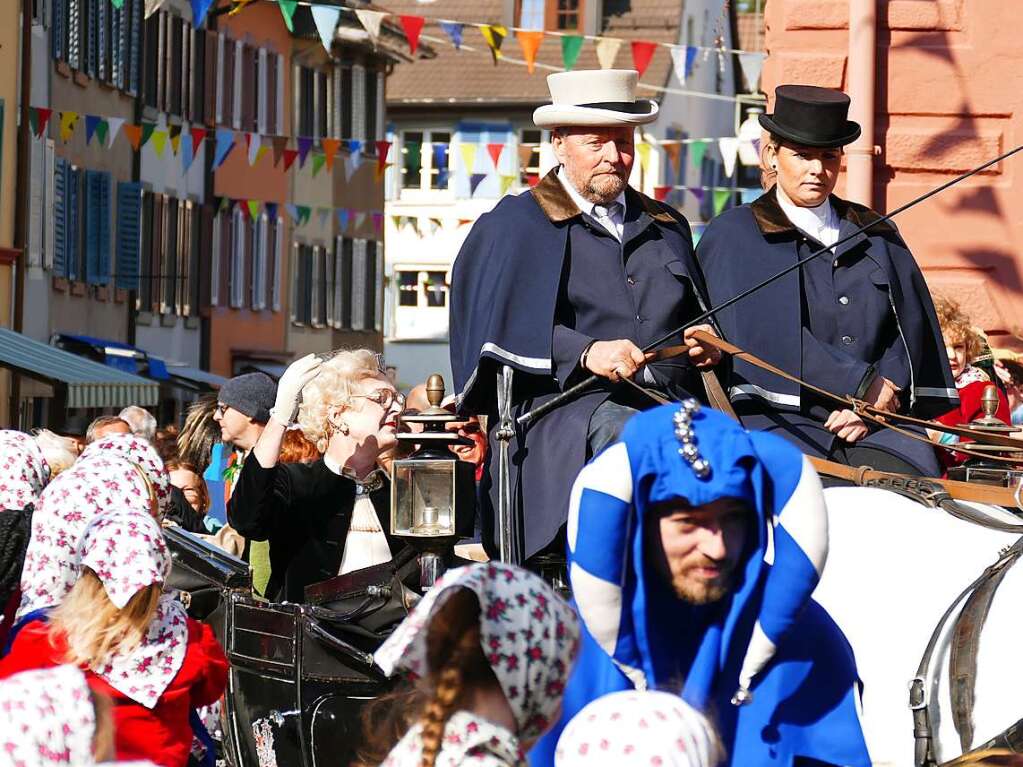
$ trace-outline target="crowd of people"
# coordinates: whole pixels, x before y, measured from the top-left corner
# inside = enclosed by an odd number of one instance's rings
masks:
[[[559,167],[528,194],[506,199],[474,227],[456,264],[452,295],[452,360],[458,396],[450,402],[456,458],[474,465],[481,503],[472,563],[451,569],[425,593],[375,653],[375,663],[397,686],[366,707],[358,767],[710,765],[868,765],[853,647],[812,595],[828,553],[826,514],[821,481],[803,454],[933,475],[963,459],[940,429],[914,440],[867,425],[858,413],[801,393],[799,385],[737,361],[730,366],[707,337],[721,334],[834,393],[858,397],[884,411],[936,416],[946,426],[973,422],[989,385],[997,385],[999,419],[1023,424],[1023,364],[1006,350],[992,349],[954,301],[930,296],[897,229],[869,225],[878,215],[832,196],[844,147],[859,134],[843,94],[806,87],[780,87],[762,151],[768,194],[715,220],[697,251],[679,213],[628,188],[634,126],[651,121],[657,104],[635,99],[636,73],[611,70],[552,75],[553,104],[536,110],[536,125],[551,129]],[[393,561],[406,544],[390,530],[390,468],[404,450],[402,414],[429,407],[423,384],[403,394],[376,353],[353,348],[299,358],[276,380],[260,372],[237,376],[191,407],[181,425],[161,425],[140,406],[95,418],[79,440],[49,432],[0,431],[0,767],[141,761],[169,767],[213,759],[200,708],[216,706],[228,686],[229,663],[210,626],[192,619],[169,583],[171,559],[162,529],[175,525],[248,562],[257,598],[301,603],[310,585]],[[512,437],[512,508],[524,518],[525,568],[495,561],[497,468],[492,448],[499,400],[509,397],[516,416],[555,398],[591,374],[600,384]],[[859,241],[743,307],[676,334],[683,343],[671,356],[642,350],[658,337],[820,245],[834,246],[864,223]],[[566,560],[572,603],[533,571],[552,558]],[[700,404],[714,375],[725,380],[734,418]],[[521,374],[513,388],[497,389],[494,363],[510,364]],[[759,256],[744,270],[730,260],[737,251]]]

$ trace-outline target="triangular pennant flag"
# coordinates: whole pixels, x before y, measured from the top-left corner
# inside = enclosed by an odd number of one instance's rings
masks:
[[[100,119],[96,127],[96,134],[100,146],[102,147],[107,144],[108,134],[108,121],[104,118]]]
[[[342,233],[347,230],[349,219],[349,209],[345,208],[338,208],[336,211],[339,229]]]
[[[124,118],[107,117],[106,122],[108,126],[107,146],[111,147],[117,135],[120,131],[125,122]]]
[[[367,216],[366,212],[359,211],[354,213],[354,231],[357,232],[361,229],[364,223]]]
[[[517,177],[515,174],[503,174],[499,176],[501,181],[500,190],[501,197],[507,193],[514,183]]]
[[[180,125],[172,125],[169,129],[169,135],[172,151],[172,152],[176,157],[178,155],[180,146],[182,129]]]
[[[463,41],[463,24],[451,22],[440,22],[441,28],[450,38],[456,50],[460,50],[461,45]]]
[[[168,134],[166,130],[152,130],[150,139],[153,149],[157,157],[162,157],[166,145]]]
[[[91,142],[92,138],[95,133],[101,118],[96,115],[87,115],[85,117],[86,141],[87,147]]]
[[[530,160],[532,159],[533,152],[535,148],[534,146],[520,144],[518,148],[519,169],[522,171],[529,167]]]
[[[764,61],[764,54],[756,52],[738,53],[739,64],[749,92],[757,92],[761,73]]]
[[[459,228],[463,226],[469,224],[471,224],[475,221],[472,219],[458,219],[457,225]]]
[[[67,143],[71,139],[76,124],[79,117],[79,113],[71,111],[65,111],[60,113],[60,137],[63,143]]]
[[[431,227],[431,234],[434,234],[443,227],[443,221],[439,218],[429,218],[429,222]]]
[[[462,143],[460,147],[463,163],[466,173],[471,175],[474,171],[475,167],[475,159],[477,148],[476,144],[466,143]]]
[[[348,182],[362,164],[362,153],[363,141],[351,139],[348,142],[349,156],[346,162],[345,170],[346,176]]]
[[[634,145],[639,156],[641,168],[644,173],[647,172],[651,153],[651,145],[645,142],[639,142]]]
[[[247,147],[247,155],[249,166],[254,165],[258,158],[258,155],[261,143],[261,138],[259,134],[250,132],[244,134]]]
[[[331,208],[318,207],[317,211],[319,226],[321,230],[326,228],[331,212]]]
[[[386,12],[361,9],[356,9],[355,12],[360,22],[366,30],[375,47],[379,36],[382,20],[387,14]]]
[[[48,108],[30,108],[30,128],[37,137],[41,137],[45,131],[53,110]]]
[[[534,30],[523,30],[515,33],[523,53],[523,57],[527,65],[527,71],[532,74],[535,68],[535,61],[538,49],[543,39],[543,32]]]
[[[276,220],[277,216],[278,207],[278,203],[274,202],[267,202],[263,204],[268,216],[269,220],[272,221]]]
[[[615,38],[601,38],[596,46],[596,52],[598,60],[602,69],[608,69],[613,68],[615,60],[623,41]]]
[[[669,143],[662,146],[669,161],[669,167],[675,172],[681,170],[679,166],[681,154],[681,145],[678,143]]]
[[[472,173],[469,178],[470,184],[470,196],[474,195],[481,182],[486,178],[487,174],[481,173]]]
[[[698,52],[698,48],[694,46],[687,46],[686,51],[685,60],[684,81],[690,77],[694,68]]]
[[[296,138],[296,143],[298,151],[299,168],[303,168],[313,144],[313,139],[310,137],[300,137],[302,136]]]
[[[140,146],[145,146],[152,136],[156,127],[154,123],[143,122],[141,125],[142,126],[142,130]]]
[[[386,163],[386,162],[382,165],[378,162],[375,168],[375,178],[378,183],[380,182],[386,172],[387,169],[393,166],[393,163]]]
[[[140,147],[141,143],[142,128],[138,125],[132,124],[124,124],[122,129],[124,134],[128,139],[134,151],[138,151]]]
[[[284,19],[288,31],[292,33],[294,32],[293,17],[299,0],[278,0],[281,13]]]
[[[742,189],[741,198],[742,204],[749,204],[753,202],[763,194],[763,190],[758,188]]]
[[[631,44],[634,67],[638,72],[640,77],[644,74],[651,60],[656,49],[656,43],[642,40],[633,40]]]
[[[731,178],[734,172],[740,140],[736,137],[725,137],[719,139],[718,143],[720,152],[722,157],[724,171],[727,177]]]
[[[654,196],[656,200],[661,202],[665,201],[672,188],[671,186],[667,185],[663,186],[654,186]]]
[[[269,150],[269,148],[262,144],[256,154],[256,163],[265,155],[266,155]]]
[[[283,151],[284,171],[287,172],[291,167],[298,155],[298,151],[297,150],[285,148]]]
[[[213,0],[191,0],[191,6],[193,18],[193,27],[197,28],[203,26],[209,9],[213,3]]]
[[[275,167],[279,165],[287,145],[288,137],[286,136],[275,136],[271,138],[273,150],[273,163]]]
[[[479,29],[491,51],[495,66],[503,56],[500,49],[504,39],[507,35],[507,30],[504,26],[496,25],[482,25]]]
[[[410,53],[413,57],[417,50],[420,36],[425,22],[425,17],[414,15],[400,15],[399,20],[406,36],[410,49]]]
[[[331,52],[336,29],[340,15],[340,8],[332,6],[318,5],[312,5],[311,11],[314,22],[322,43],[328,54]]]
[[[207,134],[207,129],[200,127],[193,127],[190,129],[191,143],[191,149],[193,157],[198,153],[199,146],[203,143]]]
[[[702,166],[704,157],[708,146],[708,142],[701,140],[697,140],[690,143],[689,148],[690,156],[693,167],[700,169]]]
[[[584,39],[582,35],[566,35],[561,38],[563,65],[566,70],[571,70],[574,66],[579,56]]]
[[[144,19],[148,19],[168,0],[145,0],[144,7]]]
[[[312,177],[315,178],[327,160],[324,153],[317,152],[313,153],[311,169],[312,169]]]
[[[247,200],[246,205],[250,220],[254,221],[259,218],[261,204],[259,200]]]
[[[486,147],[489,155],[492,160],[495,170],[499,170],[499,161],[505,145],[502,143],[488,143]]]
[[[299,223],[302,224],[308,222],[311,216],[312,209],[311,206],[298,206],[297,208],[299,216]]]
[[[289,203],[285,203],[285,208],[289,215],[297,225],[300,223],[300,216],[298,208],[295,204]]]
[[[371,216],[373,223],[375,231],[379,234],[382,226],[384,215],[382,212],[377,211],[372,213]]]
[[[704,190],[701,188],[687,188],[687,192],[688,190],[701,205],[704,199]]]
[[[729,190],[715,190],[713,193],[713,204],[714,214],[717,215],[721,213],[731,199],[732,192]]]
[[[382,169],[388,165],[387,160],[391,145],[391,141],[381,140],[377,140],[375,144],[377,156],[377,163],[378,173],[382,171]]]
[[[672,62],[673,70],[680,84],[685,85],[686,81],[686,70],[687,48],[684,46],[672,46],[669,51]]]
[[[187,173],[194,160],[193,144],[191,140],[185,140],[180,147],[180,154],[183,172]]]
[[[216,141],[213,165],[214,170],[221,166],[233,148],[235,143],[235,135],[233,130],[221,128],[216,130]]]
[[[340,139],[332,138],[324,138],[321,143],[328,171],[333,170],[334,160],[341,143]]]
[[[124,0],[111,0],[111,4],[117,9],[121,9],[123,6]]]
[[[233,16],[237,14],[247,6],[256,0],[234,0],[233,6],[228,12],[228,16]]]

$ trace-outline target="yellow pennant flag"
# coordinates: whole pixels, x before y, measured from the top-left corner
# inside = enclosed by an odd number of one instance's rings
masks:
[[[500,193],[503,197],[507,193],[514,183],[517,177],[514,175],[500,175]]]
[[[499,25],[482,25],[480,30],[490,48],[495,66],[502,55],[500,49],[504,39],[507,35],[507,28]]]
[[[228,16],[233,16],[237,14],[241,11],[248,5],[255,0],[235,0],[233,6],[229,12],[228,11]]]
[[[523,55],[527,65],[527,69],[530,74],[534,73],[536,55],[544,36],[542,31],[527,31],[523,30],[515,33],[521,47]]]
[[[79,113],[71,111],[65,111],[60,113],[60,135],[62,142],[67,143],[71,138],[73,134],[75,126],[79,118]]]
[[[150,141],[155,153],[156,153],[157,157],[162,157],[168,136],[168,132],[163,130],[154,130],[151,135]]]
[[[645,142],[641,142],[635,145],[639,156],[641,168],[645,174],[647,172],[650,158],[651,148],[650,144]]]
[[[462,158],[467,175],[471,175],[474,171],[475,158],[477,149],[476,144],[464,143],[460,145]]]

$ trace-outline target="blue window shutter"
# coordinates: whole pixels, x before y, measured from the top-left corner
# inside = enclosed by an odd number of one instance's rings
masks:
[[[116,287],[131,291],[138,291],[139,277],[141,203],[142,195],[141,184],[137,182],[120,182],[117,189],[117,232]]]
[[[110,284],[110,276],[111,234],[110,228],[111,214],[111,178],[109,173],[101,173],[98,186],[99,198],[99,224],[97,232],[98,258],[98,283],[104,285]]]
[[[55,275],[63,277],[67,275],[67,189],[69,170],[67,161],[60,157],[55,157],[53,187],[54,193],[52,217],[54,236],[53,271]]]
[[[129,74],[127,88],[128,92],[134,96],[138,94],[139,88],[140,52],[142,45],[142,27],[141,22],[143,15],[143,0],[128,0],[131,4],[131,25],[129,39],[130,49],[128,70]]]
[[[85,182],[83,192],[84,228],[84,239],[86,275],[86,283],[91,284],[98,284],[98,259],[99,203],[98,182],[100,173],[96,171],[84,170]]]
[[[51,28],[52,40],[52,51],[54,59],[63,60],[65,57],[65,46],[66,28],[65,5],[66,0],[52,0],[52,7]]]
[[[80,279],[80,252],[81,238],[80,194],[82,171],[74,168],[69,168],[67,176],[66,199],[65,235],[66,239],[66,275],[68,279],[75,281]]]

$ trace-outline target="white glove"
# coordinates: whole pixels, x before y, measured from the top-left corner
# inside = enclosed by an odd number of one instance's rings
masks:
[[[294,419],[302,390],[319,372],[324,360],[315,354],[309,354],[290,364],[278,382],[275,404],[270,414],[273,418],[286,426],[290,426]]]

